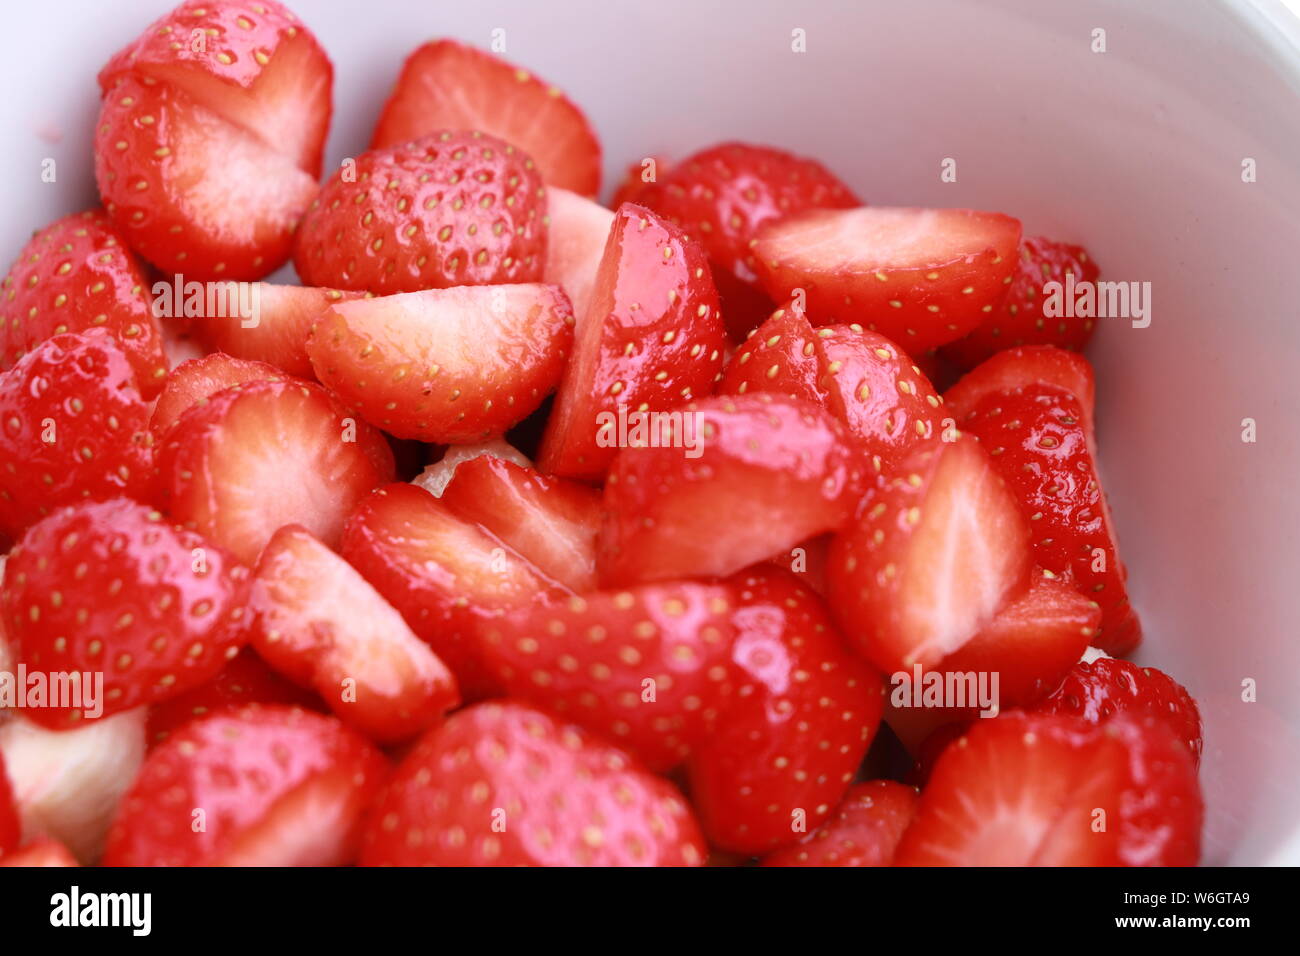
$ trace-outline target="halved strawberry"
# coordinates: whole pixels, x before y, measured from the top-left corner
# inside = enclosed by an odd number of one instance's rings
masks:
[[[374,425],[396,436],[438,443],[470,442],[499,435],[534,411],[559,382],[572,341],[573,316],[569,302],[559,287],[539,284],[462,286],[338,303],[318,317],[307,348],[318,378]]]
[[[815,332],[802,312],[789,303],[772,313],[765,322],[752,331],[726,364],[718,390],[720,394],[744,395],[753,392],[770,392],[827,406],[827,394],[823,381],[824,372],[816,345]]]
[[[386,102],[371,141],[372,150],[419,138],[440,129],[478,129],[518,146],[534,158],[545,182],[592,198],[600,191],[601,153],[599,142],[581,110],[554,86],[496,56],[449,39],[439,39],[417,48],[407,59],[392,94]]]
[[[102,863],[107,866],[327,866],[349,863],[353,857],[361,814],[379,789],[388,768],[383,757],[369,742],[333,718],[292,708],[252,704],[238,710],[214,714],[187,724],[150,753],[112,822]]]
[[[1141,640],[1140,622],[1128,599],[1125,568],[1119,557],[1114,529],[1095,464],[1081,402],[1063,389],[1050,385],[1031,385],[1012,393],[990,394],[958,423],[960,428],[979,439],[1017,499],[1032,530],[1035,562],[1101,605],[1102,623],[1091,643],[1115,655],[1129,654]]]
[[[121,496],[147,501],[154,495],[154,443],[148,427],[149,411],[138,390],[134,371],[115,339],[106,331],[91,330],[80,334],[59,334],[39,344],[8,371],[0,374],[0,534],[18,538],[26,528],[62,505]]]
[[[362,865],[506,866],[511,865],[574,866],[600,865],[699,866],[708,852],[687,802],[669,782],[648,772],[621,751],[578,727],[521,704],[489,702],[462,710],[426,734],[397,769],[367,817],[360,857]]]
[[[1079,402],[1088,433],[1092,436],[1095,399],[1095,377],[1090,363],[1083,356],[1052,346],[1022,346],[998,352],[959,380],[943,396],[948,413],[959,426],[989,394],[1018,391],[1033,385],[1055,385],[1071,393]]]
[[[590,480],[602,479],[618,444],[609,423],[617,419],[620,408],[638,412],[665,410],[710,393],[721,367],[725,336],[704,250],[677,229],[642,207],[626,203],[616,213],[585,315],[578,316],[573,355],[567,365],[537,458],[541,471]]]
[[[459,465],[482,456],[497,458],[514,463],[522,468],[531,468],[531,462],[517,449],[502,438],[474,444],[460,444],[448,446],[441,457],[427,465],[421,473],[413,479],[411,483],[424,489],[435,497],[441,497],[454,477]]]
[[[999,351],[1016,346],[1045,344],[1081,352],[1093,335],[1094,319],[1044,316],[1044,285],[1049,282],[1065,283],[1067,273],[1073,273],[1075,283],[1094,283],[1100,275],[1099,269],[1083,247],[1058,242],[1042,237],[1025,237],[1020,246],[1017,266],[1005,302],[967,336],[944,347],[944,356],[963,369],[971,369]]]
[[[254,565],[263,546],[280,526],[299,523],[332,547],[338,544],[345,518],[365,493],[393,478],[393,455],[382,435],[354,417],[325,389],[302,381],[256,382],[221,392],[184,414],[171,430],[159,458],[171,516],[228,548],[247,565]]]
[[[1014,268],[1021,229],[1019,221],[1002,214],[969,210],[866,207],[856,209],[814,211],[774,222],[761,229],[752,249],[761,284],[776,301],[785,301],[799,288],[805,291],[810,320],[817,324],[860,324],[893,340],[909,352],[918,352],[955,340],[975,328],[1002,303]]]
[[[826,820],[844,795],[870,745],[880,721],[885,687],[880,675],[846,650],[822,600],[791,576],[774,568],[757,568],[727,580],[735,595],[733,662],[738,686],[731,706],[709,738],[697,746],[688,764],[691,796],[712,846],[756,856],[795,843]]]
[[[12,787],[5,769],[3,752],[0,750],[0,858],[17,847],[20,841],[22,829],[17,807],[13,797]]]
[[[398,612],[350,565],[302,528],[291,524],[278,530],[261,554],[250,599],[253,615],[252,644],[267,662],[298,684],[315,689],[339,718],[378,742],[389,743],[415,736],[460,702],[454,677],[438,657],[409,628]]]
[[[157,393],[167,369],[160,331],[151,311],[149,285],[138,260],[103,212],[97,209],[64,217],[37,232],[21,251],[0,286],[0,370],[12,367],[20,358],[53,335],[102,327],[111,333],[134,369],[137,382],[146,399]]]
[[[1119,714],[1100,728],[1067,715],[1015,714],[980,721],[943,751],[921,796],[916,818],[900,842],[895,865],[1052,866],[1191,866],[1198,863],[1203,806],[1192,756],[1163,721],[1152,715]]]
[[[721,586],[684,583],[645,586],[618,592],[597,592],[518,610],[483,627],[480,648],[485,663],[510,696],[530,700],[616,742],[658,772],[677,766],[711,731],[732,697],[729,668],[733,639],[729,590]]]
[[[967,642],[1030,584],[1030,534],[1018,504],[977,441],[962,435],[955,441],[925,445],[900,462],[896,473],[868,492],[860,504],[857,517],[832,543],[829,567],[830,602],[843,629],[861,652],[884,671],[910,670],[915,663],[929,668]]]
[[[726,575],[778,554],[810,536],[837,529],[850,518],[862,485],[862,475],[842,428],[823,410],[805,402],[759,394],[733,397],[722,396],[683,406],[659,433],[621,451],[612,464],[605,489],[605,516],[597,558],[601,580],[612,585],[696,575]]]
[[[236,358],[221,352],[213,352],[196,359],[188,360],[175,367],[168,375],[163,390],[155,403],[149,426],[156,441],[164,440],[169,430],[186,411],[230,387],[264,381],[284,381],[289,377],[276,367],[264,362]]]
[[[483,455],[461,462],[441,496],[444,504],[464,520],[479,524],[553,579],[581,594],[596,587],[596,541],[601,519],[601,497],[597,489],[566,479],[543,475],[527,467],[493,455]]]
[[[0,855],[0,867],[76,867],[80,864],[67,848],[57,840],[45,838],[38,838],[6,855]]]
[[[562,287],[571,302],[575,316],[585,316],[607,240],[614,220],[614,212],[573,192],[552,186],[547,191],[548,241],[542,280]]]
[[[889,780],[873,780],[852,786],[836,811],[836,815],[799,843],[771,854],[763,859],[762,866],[798,867],[819,866],[850,867],[890,866],[897,846],[915,814],[918,801],[917,788]]]

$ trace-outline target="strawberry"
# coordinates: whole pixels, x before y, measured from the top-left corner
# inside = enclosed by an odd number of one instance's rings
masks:
[[[64,845],[55,840],[44,838],[38,838],[25,846],[6,855],[0,855],[0,867],[75,867],[79,865],[76,859]]]
[[[88,711],[101,702],[104,715],[172,697],[211,679],[246,641],[245,609],[249,574],[223,548],[188,530],[167,524],[159,513],[124,498],[63,508],[29,528],[10,556],[0,598],[16,657],[34,671],[103,673],[103,702],[83,699],[86,711],[68,701],[29,712],[32,719],[52,728],[67,728],[95,716]]]
[[[937,442],[917,449],[900,463],[896,473],[868,492],[861,502],[856,519],[832,543],[828,572],[830,603],[841,626],[860,652],[884,671],[911,670],[914,664],[929,668],[967,642],[1030,584],[1030,534],[1017,502],[976,440],[960,435],[955,442]]]
[[[538,284],[462,286],[338,303],[318,317],[307,348],[318,378],[374,425],[399,437],[439,443],[469,442],[497,436],[532,413],[559,382],[572,341],[573,316],[567,299],[558,287]]]
[[[1138,666],[1128,661],[1103,657],[1090,662],[1078,661],[1052,693],[1033,708],[1034,712],[1074,715],[1094,724],[1101,724],[1118,713],[1130,712],[1155,714],[1168,721],[1198,764],[1203,748],[1200,713],[1195,700],[1179,683],[1158,669]]]
[[[435,497],[417,486],[398,483],[384,486],[362,499],[347,521],[340,552],[380,594],[401,613],[410,627],[454,672],[465,700],[481,699],[499,688],[483,669],[476,650],[476,631],[485,620],[501,615],[505,609],[525,604],[542,595],[563,593],[517,553],[474,523],[464,520]]]
[[[1034,384],[1015,393],[989,394],[958,425],[981,440],[996,468],[1016,496],[1033,532],[1035,562],[1101,605],[1102,624],[1090,643],[1118,656],[1132,651],[1140,641],[1142,629],[1126,593],[1126,570],[1119,557],[1113,525],[1091,451],[1081,403],[1073,395],[1056,386]]]
[[[944,403],[955,424],[959,426],[989,394],[1018,391],[1033,385],[1054,385],[1071,393],[1079,402],[1088,434],[1092,436],[1095,401],[1095,379],[1092,367],[1085,357],[1053,346],[1021,346],[999,352],[965,375],[944,394]]]
[[[531,464],[528,458],[504,440],[499,438],[476,444],[461,444],[449,446],[439,459],[427,465],[421,473],[413,479],[412,483],[424,489],[435,497],[441,497],[454,477],[459,465],[480,457],[487,456],[511,462],[522,468],[531,469]]]
[[[388,294],[454,286],[533,282],[541,278],[546,246],[545,191],[533,159],[517,147],[476,131],[441,131],[418,140],[367,152],[334,173],[311,204],[297,235],[294,264],[305,284]]]
[[[1161,718],[1120,713],[1101,728],[1067,715],[1015,714],[980,721],[943,751],[921,796],[915,820],[902,839],[895,858],[895,865],[1054,866],[1192,866],[1198,862],[1203,806],[1192,756]]]
[[[1026,237],[1021,243],[1017,268],[1004,303],[967,336],[944,347],[945,356],[962,368],[970,370],[1000,350],[1021,345],[1053,345],[1067,350],[1082,351],[1093,335],[1094,319],[1044,316],[1043,307],[1046,297],[1042,288],[1048,282],[1066,283],[1066,273],[1073,273],[1076,283],[1096,282],[1101,271],[1082,247],[1058,242],[1042,237]]]
[[[111,333],[134,370],[137,383],[147,399],[157,393],[166,371],[160,332],[151,312],[148,282],[136,257],[102,211],[93,210],[64,217],[37,232],[22,250],[0,286],[0,369],[10,369],[20,358],[54,335],[103,327]]]
[[[109,333],[92,330],[81,334],[59,334],[37,345],[10,370],[0,375],[0,534],[17,538],[28,526],[62,505],[124,495],[146,501],[154,495],[152,436],[148,430],[149,410],[138,391],[132,365]]]
[[[758,288],[753,242],[763,227],[799,213],[817,209],[848,209],[861,205],[850,189],[820,163],[775,148],[728,141],[689,156],[639,191],[636,201],[668,219],[703,244],[713,268],[731,334],[742,336],[758,324],[771,308],[771,303]],[[773,297],[780,302],[789,297],[784,294]]]
[[[697,747],[689,763],[690,791],[707,836],[713,846],[754,856],[793,844],[827,819],[844,795],[879,726],[885,687],[879,675],[846,651],[821,599],[790,575],[770,567],[744,572],[727,581],[735,595],[733,665],[737,670],[738,687],[731,706],[707,740]]]
[[[708,396],[721,367],[725,338],[716,295],[702,248],[676,228],[642,207],[627,204],[617,210],[585,314],[577,316],[573,356],[567,365],[537,458],[542,472],[596,481],[602,479],[614,454],[616,442],[607,424],[617,418],[620,408],[641,412],[666,410],[689,400]]]
[[[824,370],[817,349],[815,332],[802,312],[788,303],[772,313],[765,322],[753,330],[728,361],[718,388],[720,394],[744,395],[753,392],[768,392],[828,407],[827,392],[823,382]]]
[[[17,806],[13,797],[12,787],[5,769],[3,753],[0,751],[0,859],[16,848],[20,841],[22,829]]]
[[[687,803],[670,783],[647,772],[620,750],[577,727],[517,702],[488,702],[461,711],[423,737],[402,762],[370,811],[362,838],[361,865],[540,866],[696,866],[703,863],[707,850]]]
[[[614,459],[605,488],[605,515],[597,562],[603,582],[616,585],[694,575],[727,575],[782,552],[808,537],[836,529],[850,519],[863,479],[842,429],[825,411],[804,402],[757,394],[709,399],[683,406],[678,420],[659,432],[656,444],[630,445]]]
[[[625,202],[641,203],[641,198],[660,175],[666,175],[671,168],[671,161],[663,156],[653,156],[640,159],[628,165],[625,170],[623,178],[614,191],[609,204],[611,209],[616,209]],[[653,161],[653,167],[646,167],[645,158]]]
[[[416,735],[460,702],[454,677],[438,657],[410,629],[400,615],[349,564],[300,527],[288,524],[275,533],[259,559],[250,602],[253,614],[252,644],[267,662],[297,683],[315,689],[340,719],[378,742],[395,742]]]
[[[803,584],[823,597],[827,592],[826,569],[830,545],[834,535],[824,534],[800,542],[786,552],[769,559],[769,563],[793,573]]]
[[[601,496],[595,489],[566,479],[542,475],[532,469],[493,455],[481,455],[460,463],[442,495],[443,503],[460,517],[485,529],[555,580],[579,594],[596,588],[596,541],[601,519]]]
[[[852,786],[832,818],[797,844],[768,855],[762,862],[763,866],[799,867],[816,866],[852,867],[890,866],[899,841],[914,816],[918,800],[916,788],[888,780],[874,780]]]
[[[959,338],[973,329],[1001,304],[1011,277],[1020,238],[1020,221],[1001,214],[969,210],[866,207],[857,209],[813,211],[771,223],[760,230],[752,248],[761,285],[776,302],[792,297],[795,289],[805,290],[810,320],[817,324],[860,324],[889,338],[910,352],[920,352]]]
[[[332,718],[292,708],[252,704],[238,710],[214,714],[188,723],[150,753],[112,822],[102,863],[107,866],[324,866],[345,864],[353,858],[360,817],[378,790],[387,771],[386,760],[369,742]]]
[[[230,387],[265,381],[285,381],[288,377],[278,368],[265,362],[241,359],[219,352],[215,352],[182,363],[174,368],[167,377],[163,390],[156,401],[149,426],[156,441],[163,441],[171,428],[184,413]]]
[[[422,44],[406,60],[396,86],[384,106],[371,141],[371,149],[383,148],[422,137],[441,129],[476,129],[513,144],[533,157],[545,183],[592,198],[600,191],[601,147],[584,114],[558,88],[498,57],[448,38]]]
[[[543,269],[543,280],[561,287],[570,299],[575,316],[585,316],[600,263],[614,219],[613,212],[588,199],[567,190],[552,186],[547,189],[547,212],[548,234],[546,260]]]
[[[732,649],[729,594],[725,587],[684,583],[645,586],[620,592],[593,592],[551,604],[521,608],[484,627],[480,650],[489,670],[498,678],[509,696],[530,700],[613,740],[655,771],[667,771],[680,763],[712,730],[731,695],[728,667]]]
[[[172,517],[231,550],[244,564],[254,565],[263,546],[281,525],[299,523],[331,547],[337,545],[347,515],[367,491],[393,478],[393,455],[382,435],[354,417],[325,389],[303,381],[256,382],[220,392],[186,412],[170,431],[158,459]]]

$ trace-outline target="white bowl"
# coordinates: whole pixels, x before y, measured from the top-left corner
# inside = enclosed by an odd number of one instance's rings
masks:
[[[431,4],[424,0],[301,0],[291,5],[322,42],[336,64],[335,117],[327,158],[332,163],[361,152],[404,55],[424,39],[446,34],[487,47],[496,28],[505,29],[506,55],[562,87],[587,110],[603,140],[610,187],[629,162],[655,154],[677,155],[728,138],[768,142],[822,159],[872,203],[979,207],[1019,215],[1027,231],[1086,243],[1110,278],[1152,283],[1151,327],[1105,320],[1090,355],[1097,365],[1101,465],[1147,637],[1139,660],[1171,672],[1197,696],[1207,725],[1202,777],[1208,802],[1205,863],[1300,864],[1300,522],[1293,485],[1300,468],[1294,371],[1300,352],[1296,253],[1300,246],[1300,26],[1275,0],[1164,0],[1045,3],[1040,0],[862,2],[749,0],[726,13],[695,1]],[[0,181],[6,185],[0,257],[9,262],[33,229],[95,201],[89,140],[97,105],[95,74],[106,58],[171,5],[167,0],[65,0],[10,8],[0,44],[8,94],[0,103]],[[957,183],[939,181],[944,158],[957,159]],[[41,183],[41,162],[56,159],[57,183]],[[1257,443],[1240,440],[1246,417],[1256,420]],[[806,53],[791,51],[795,29],[806,31]],[[1257,182],[1242,182],[1242,162],[1256,162]],[[1257,683],[1257,701],[1241,700],[1246,680]],[[1105,30],[1106,52],[1092,51],[1097,28]]]

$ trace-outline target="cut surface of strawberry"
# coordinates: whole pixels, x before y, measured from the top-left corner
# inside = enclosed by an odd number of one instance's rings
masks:
[[[285,381],[288,377],[280,369],[265,362],[235,358],[222,352],[214,352],[182,363],[171,371],[157,400],[150,421],[150,429],[156,441],[162,442],[170,429],[185,412],[227,388],[262,381]]]
[[[570,299],[575,317],[585,316],[607,240],[614,220],[614,212],[573,192],[552,186],[547,191],[548,240],[543,280],[561,287]]]
[[[22,828],[17,807],[13,798],[12,787],[5,769],[3,753],[0,751],[0,859],[17,847],[21,838]]]
[[[478,457],[487,456],[506,460],[526,469],[531,469],[531,462],[523,453],[502,438],[479,443],[450,445],[444,452],[441,457],[429,464],[410,482],[440,499],[454,477],[460,465]]]
[[[897,846],[915,814],[918,797],[916,788],[890,780],[873,780],[852,786],[833,817],[799,843],[771,854],[763,859],[762,866],[800,867],[817,866],[850,867],[890,866]]]

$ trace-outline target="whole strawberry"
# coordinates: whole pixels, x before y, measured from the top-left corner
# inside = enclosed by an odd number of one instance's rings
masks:
[[[294,263],[305,284],[386,294],[465,285],[533,282],[541,279],[546,247],[545,192],[534,160],[512,145],[477,131],[442,131],[413,142],[367,152],[334,174],[312,204],[297,235]]]

